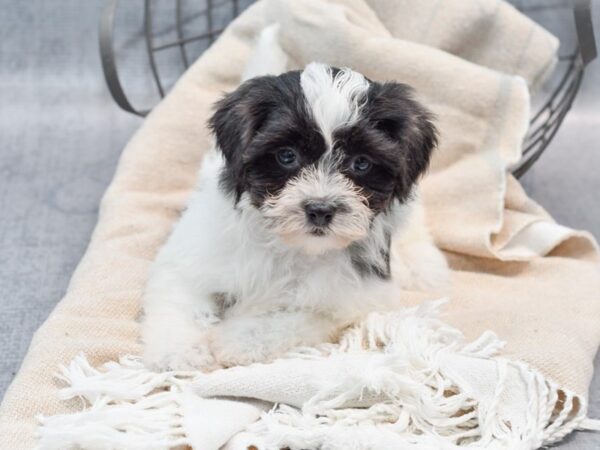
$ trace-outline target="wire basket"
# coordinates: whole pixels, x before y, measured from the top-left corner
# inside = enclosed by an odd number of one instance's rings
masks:
[[[161,2],[157,0],[144,0],[143,21],[138,33],[132,39],[142,41],[148,59],[145,71],[150,73],[150,81],[142,84],[142,90],[155,92],[153,103],[165,96],[173,84],[192,62],[200,56],[232,20],[254,0],[176,0],[172,2]],[[537,4],[522,0],[512,0],[516,7],[535,19],[535,15],[561,14],[567,16],[566,21],[575,26],[568,36],[561,36],[561,55],[555,72],[534,100],[535,112],[523,144],[523,158],[513,169],[514,176],[520,177],[539,159],[554,137],[571,107],[581,83],[585,66],[597,55],[592,26],[590,0],[574,0],[574,4],[564,1],[556,3],[542,0]],[[126,94],[117,69],[117,59],[115,53],[114,36],[119,0],[108,0],[101,19],[100,28],[100,51],[103,69],[108,87],[115,102],[125,111],[142,116],[146,115],[152,108],[135,108]]]

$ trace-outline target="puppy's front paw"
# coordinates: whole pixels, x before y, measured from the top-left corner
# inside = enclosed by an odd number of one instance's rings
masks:
[[[241,365],[248,365],[262,360],[262,355],[248,343],[240,342],[235,335],[230,335],[219,327],[212,330],[210,334],[210,348],[216,362],[223,367],[229,367]]]
[[[178,327],[147,327],[143,328],[144,351],[143,359],[147,367],[157,371],[176,370],[197,370],[210,371],[217,367],[213,356],[210,351],[204,330],[189,329],[182,326]]]
[[[205,371],[211,371],[219,368],[207,345],[194,345],[186,346],[180,344],[172,347],[162,346],[159,348],[151,348],[147,346],[143,358],[146,366],[155,371],[169,371],[173,370],[182,371],[200,370]]]
[[[248,365],[258,362],[269,362],[282,354],[283,350],[274,336],[259,335],[251,326],[244,326],[239,323],[231,323],[224,322],[214,327],[212,327],[208,335],[209,345],[217,364],[223,367],[229,367],[243,365]]]

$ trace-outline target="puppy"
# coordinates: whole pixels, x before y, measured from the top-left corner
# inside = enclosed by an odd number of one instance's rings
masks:
[[[429,236],[415,185],[427,167],[437,139],[431,114],[414,99],[410,88],[400,83],[377,83],[354,71],[313,63],[303,70],[250,79],[219,101],[209,124],[217,144],[203,161],[198,184],[188,206],[153,264],[143,302],[145,312],[142,333],[145,348],[144,359],[150,367],[162,369],[207,369],[269,361],[297,346],[312,345],[331,340],[341,328],[371,312],[400,307],[399,288],[427,288],[446,279],[446,261]]]

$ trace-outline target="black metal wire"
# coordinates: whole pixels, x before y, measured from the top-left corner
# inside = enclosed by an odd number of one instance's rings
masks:
[[[542,155],[557,132],[570,109],[579,89],[584,73],[584,65],[579,56],[574,60],[561,81],[559,89],[556,90],[543,108],[536,114],[535,119],[539,119],[545,113],[549,114],[547,118],[535,126],[533,120],[529,133],[525,140],[525,146],[522,159],[518,165],[511,171],[517,179],[524,175]]]
[[[574,2],[573,11],[580,51],[582,61],[584,66],[596,58],[598,53],[597,50],[595,37],[593,29],[593,25],[591,11],[591,0],[573,0]]]
[[[198,11],[191,11],[182,16],[182,26],[190,23],[204,16],[208,13],[208,7]],[[172,32],[173,27],[168,25],[161,28],[155,28],[154,32],[154,36],[157,38],[166,34]],[[224,0],[217,2],[213,0],[211,8],[214,9],[226,5],[230,3],[235,0]],[[255,0],[248,0],[253,1]]]
[[[178,40],[180,43],[179,45],[181,57],[184,64],[185,68],[189,68],[189,63],[187,55],[186,48],[183,42],[184,36],[183,37],[182,19],[182,15],[181,0],[176,0],[176,8],[175,12],[176,16],[176,27]]]
[[[145,0],[144,7],[144,33],[149,62],[152,74],[159,93],[162,98],[166,95],[159,75],[154,53],[153,38],[153,33],[152,35],[153,28],[152,5],[151,0]]]
[[[209,31],[208,33],[209,35],[209,41],[211,44],[214,40],[213,29],[213,19],[212,14],[213,6],[212,0],[206,0],[207,2],[207,27]]]
[[[154,47],[151,50],[154,52],[163,50],[178,46],[184,45],[188,43],[204,39],[209,38],[211,42],[214,40],[215,36],[221,33],[225,28],[220,28],[215,30],[210,31],[190,37],[181,39]]]
[[[113,43],[114,21],[118,4],[118,0],[111,0],[107,2],[101,17],[99,29],[99,45],[101,60],[103,71],[107,85],[112,97],[120,108],[126,111],[140,116],[144,116],[148,114],[149,110],[138,110],[132,106],[123,90],[116,65],[116,60]]]
[[[540,133],[544,131],[544,124],[551,118],[553,113],[556,111],[556,107],[554,106],[556,98],[569,89],[569,87],[565,88],[567,82],[575,77],[578,70],[576,66],[576,58],[574,58],[569,65],[557,86],[551,95],[530,121],[530,130],[524,140],[525,145],[522,153],[526,154],[530,149],[529,143],[536,138]],[[541,120],[542,116],[549,112],[550,112],[546,118],[539,124],[536,123]]]

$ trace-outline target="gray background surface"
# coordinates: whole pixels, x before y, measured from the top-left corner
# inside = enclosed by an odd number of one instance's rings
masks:
[[[86,247],[97,216],[98,203],[114,172],[121,150],[142,120],[118,109],[108,95],[101,72],[96,33],[102,0],[36,0],[24,1],[0,0],[0,398],[12,379],[27,349],[32,335],[64,293],[71,275]],[[588,68],[578,99],[548,152],[523,180],[528,193],[551,212],[558,221],[576,228],[588,229],[600,238],[600,177],[600,60]],[[130,29],[130,36],[117,39],[117,47],[128,55],[123,67],[125,87],[142,103],[151,104],[153,100],[142,95],[151,88],[145,57],[138,38],[141,27],[141,2],[130,2],[119,17],[118,26]],[[600,447],[600,434],[578,433],[560,447],[567,449],[596,449]],[[572,37],[572,31],[543,10],[533,16],[567,41]],[[591,389],[591,416],[600,417],[600,378],[597,373]],[[600,31],[600,3],[595,1],[595,28]],[[174,78],[179,69],[175,67],[167,77]]]

